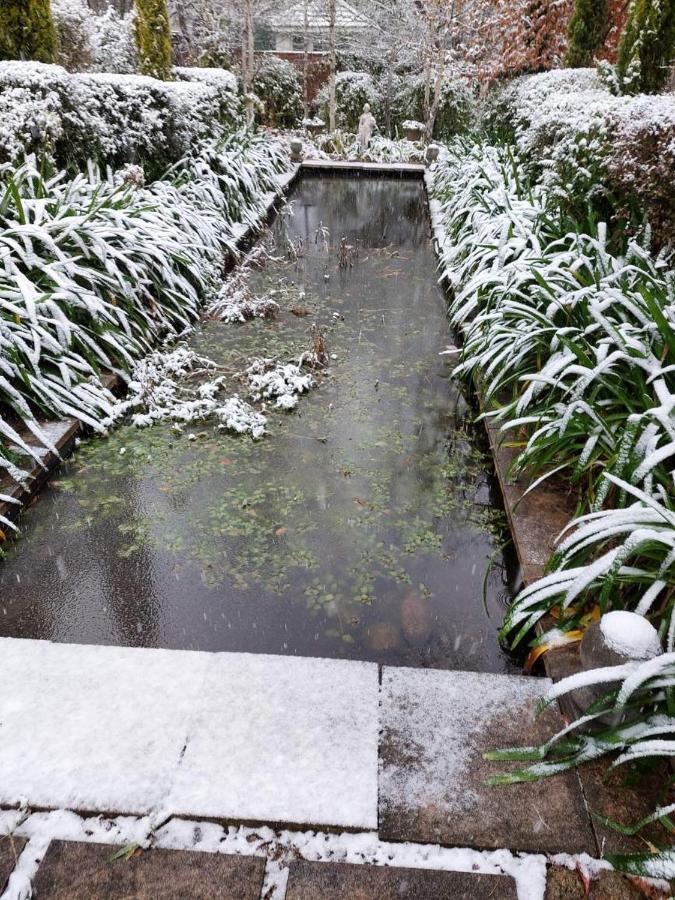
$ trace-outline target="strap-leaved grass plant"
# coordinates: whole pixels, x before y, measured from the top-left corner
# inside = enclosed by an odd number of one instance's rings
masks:
[[[46,176],[32,157],[20,166],[0,167],[0,470],[4,468],[17,481],[27,480],[27,458],[40,462],[39,450],[23,441],[19,432],[28,427],[45,447],[53,449],[38,423],[39,416],[74,417],[98,431],[107,427],[114,400],[99,378],[104,370],[126,377],[135,361],[160,340],[180,333],[196,319],[202,301],[243,227],[257,223],[265,209],[265,196],[277,188],[276,176],[285,164],[281,146],[241,132],[223,141],[206,143],[153,184],[143,187],[141,171],[102,172],[95,166],[69,181],[62,172]]]
[[[675,276],[669,255],[653,256],[640,241],[625,239],[619,252],[611,250],[606,228],[588,221],[571,228],[554,193],[534,181],[511,147],[456,141],[428,179],[443,272],[453,287],[450,318],[464,338],[456,376],[472,377],[479,386],[487,415],[520,450],[513,473],[528,475],[531,489],[552,477],[564,478],[576,495],[578,515],[563,535],[546,576],[521,592],[509,608],[501,634],[515,646],[529,637],[533,648],[578,639],[589,620],[610,609],[629,609],[647,617],[656,625],[667,652],[653,662],[585,673],[555,685],[548,701],[583,684],[607,683],[608,694],[589,714],[542,747],[496,754],[492,758],[537,760],[529,768],[494,779],[498,782],[534,780],[610,753],[616,766],[675,754],[675,628],[675,505],[673,499],[673,461],[675,457]],[[675,854],[666,851],[649,857],[616,857],[615,864],[627,871],[675,877]],[[670,831],[669,806],[640,823],[618,823],[625,831],[661,821]],[[545,619],[556,625],[538,638],[533,628]],[[590,724],[597,726],[590,734],[579,730]]]

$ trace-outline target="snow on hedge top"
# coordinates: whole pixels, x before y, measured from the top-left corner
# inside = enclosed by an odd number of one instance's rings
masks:
[[[632,659],[650,659],[661,654],[662,649],[658,634],[653,625],[645,618],[635,613],[621,610],[607,612],[600,620],[600,628],[604,639],[607,645],[616,652]]]
[[[39,150],[57,158],[79,154],[123,162],[143,156],[172,162],[189,150],[197,139],[215,134],[222,124],[237,121],[240,111],[235,78],[229,71],[214,75],[212,70],[180,69],[177,81],[167,82],[144,76],[103,73],[71,73],[56,65],[10,61],[0,63],[0,162],[17,160],[27,152]]]

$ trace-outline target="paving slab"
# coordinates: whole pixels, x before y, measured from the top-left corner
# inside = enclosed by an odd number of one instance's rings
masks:
[[[174,651],[62,644],[45,641],[2,638],[0,642],[0,802],[12,807],[25,798],[31,807],[63,808],[91,811],[145,814],[160,806],[186,740],[187,724],[200,695],[209,654]]]
[[[238,654],[213,654],[185,752],[166,806],[177,814],[255,821],[360,828],[377,828],[378,666],[362,662]]]
[[[15,837],[11,835],[0,835],[0,895],[1,895],[14,868],[18,858],[27,843],[26,839]]]
[[[484,784],[487,777],[518,767],[514,763],[484,761],[483,754],[493,749],[540,744],[564,726],[556,707],[535,718],[536,704],[550,685],[549,679],[431,670],[385,668],[382,675],[379,814],[381,839],[494,849],[503,847],[530,852],[587,852],[595,856],[595,843],[575,771],[533,783],[493,787]]]
[[[161,812],[244,821],[366,829],[377,827],[378,705],[378,666],[372,663],[245,654],[54,644],[50,642],[0,638],[0,804],[11,806],[23,799],[32,807],[77,809],[91,812],[144,814]]]
[[[34,884],[34,896],[39,900],[89,900],[96,898],[108,900],[233,900],[259,900],[264,878],[265,861],[261,858],[182,851],[152,850],[116,860],[110,860],[119,847],[95,843],[52,841],[37,873]]]
[[[480,875],[471,873],[443,872],[428,870],[300,861],[291,863],[286,900],[374,900],[517,900],[516,883],[510,878],[503,876]]]
[[[619,873],[611,871],[601,871],[597,877],[591,881],[586,892],[583,881],[577,872],[564,867],[553,866],[548,869],[545,900],[603,900],[645,900],[645,894]]]

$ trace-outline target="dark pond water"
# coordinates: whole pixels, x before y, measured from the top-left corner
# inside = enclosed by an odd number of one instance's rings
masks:
[[[486,457],[470,427],[467,408],[440,353],[449,338],[443,296],[437,284],[424,191],[419,181],[307,178],[294,190],[291,209],[277,219],[269,239],[279,260],[254,273],[256,293],[275,289],[283,310],[278,320],[232,325],[210,322],[191,340],[194,347],[223,364],[262,354],[289,358],[308,346],[311,323],[323,325],[332,357],[329,372],[293,413],[270,413],[270,435],[261,441],[220,434],[211,423],[191,427],[198,437],[192,441],[163,424],[143,430],[122,426],[108,438],[88,441],[23,517],[23,535],[0,564],[0,634],[76,642],[359,658],[389,663],[501,672],[513,667],[498,645],[497,632],[508,590],[505,561],[499,549],[506,533]],[[353,248],[350,267],[340,269],[338,246],[343,236]],[[289,240],[304,249],[294,262],[284,254]],[[290,313],[302,305],[308,316]]]

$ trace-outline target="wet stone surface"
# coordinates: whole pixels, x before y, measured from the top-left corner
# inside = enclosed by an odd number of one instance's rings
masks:
[[[258,297],[271,290],[282,309],[276,321],[254,320],[239,326],[207,321],[190,344],[234,373],[259,354],[288,360],[309,347],[312,322],[324,328],[331,357],[328,371],[292,414],[267,409],[270,434],[261,441],[220,433],[212,422],[188,426],[180,436],[166,423],[142,430],[123,425],[109,437],[89,440],[22,518],[23,535],[0,564],[0,635],[76,642],[356,658],[393,664],[501,672],[514,670],[496,640],[510,581],[502,551],[505,521],[486,455],[469,423],[470,413],[440,353],[449,339],[444,298],[437,285],[424,191],[420,182],[306,177],[294,191],[290,211],[278,219],[270,236],[275,260],[254,273],[253,288]],[[341,238],[351,247],[347,267],[339,268]],[[295,261],[286,253],[291,243],[301,252]],[[231,393],[245,390],[232,376]]]
[[[588,898],[592,900],[644,900],[645,894],[629,881],[617,872],[609,871],[601,871],[597,877],[589,882],[587,891],[583,881],[577,872],[563,867],[553,866],[548,869],[545,900],[584,900]]]
[[[485,761],[484,754],[498,749],[540,745],[564,725],[555,706],[535,719],[535,710],[549,683],[541,679],[473,673],[409,670],[385,668],[382,678],[379,808],[380,837],[385,840],[408,841],[490,849],[503,847],[530,852],[595,853],[595,844],[575,771],[533,783],[493,786],[485,784],[488,778],[518,767],[518,763]]]
[[[232,856],[181,851],[154,850],[112,860],[112,856],[124,848],[92,843],[52,841],[40,866],[34,884],[35,896],[52,900],[90,900],[95,897],[116,900],[180,900],[189,897],[193,900],[258,900],[264,876],[264,860],[260,858]]]
[[[286,900],[374,900],[516,900],[516,889],[514,880],[501,876],[491,876],[452,872],[342,864],[301,862],[291,863]]]
[[[26,840],[21,838],[17,838],[10,835],[0,835],[0,893],[1,895],[13,870],[18,858],[25,846]]]

